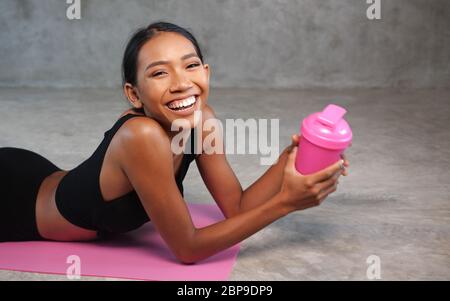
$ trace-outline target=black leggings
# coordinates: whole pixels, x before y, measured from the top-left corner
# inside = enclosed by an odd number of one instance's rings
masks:
[[[9,147],[0,148],[0,242],[9,241],[19,241],[40,240],[44,239],[38,233],[35,214],[37,193],[41,183],[50,174],[61,169],[45,158],[38,154],[28,150]]]

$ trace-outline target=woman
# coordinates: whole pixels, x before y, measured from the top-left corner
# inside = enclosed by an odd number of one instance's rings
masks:
[[[175,154],[171,148],[171,143],[177,132],[170,129],[175,120],[185,118],[194,129],[194,111],[202,111],[202,122],[215,117],[214,112],[208,103],[210,68],[204,63],[200,48],[194,37],[184,29],[171,23],[157,22],[137,31],[127,45],[122,63],[123,90],[132,107],[121,115],[112,128],[105,133],[104,139],[91,157],[70,171],[62,170],[41,156],[28,150],[8,147],[0,149],[0,168],[1,178],[0,241],[30,240],[84,241],[97,239],[107,233],[119,233],[132,230],[151,220],[173,253],[181,262],[190,263],[206,258],[243,240],[278,219],[292,212],[319,205],[328,195],[336,190],[338,177],[347,173],[344,167],[349,165],[349,161],[339,162],[316,174],[305,176],[295,171],[294,162],[299,137],[294,135],[290,146],[284,150],[276,164],[272,165],[257,181],[244,191],[223,154],[203,151],[199,154]],[[195,160],[208,190],[227,219],[200,229],[195,228],[184,200],[182,183],[190,163]],[[202,130],[201,135],[208,136],[208,131]]]

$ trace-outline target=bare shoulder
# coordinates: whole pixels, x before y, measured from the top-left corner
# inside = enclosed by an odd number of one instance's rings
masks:
[[[167,137],[167,135],[162,127],[158,122],[153,119],[143,115],[132,118],[128,120],[122,125],[120,129],[121,133],[121,136],[125,136],[127,138],[135,137],[139,138],[143,135],[154,135],[161,134]]]
[[[128,120],[124,123],[116,134],[118,135],[117,140],[121,157],[126,158],[133,158],[133,155],[143,158],[149,155],[149,152],[154,153],[165,152],[170,151],[170,140],[167,134],[159,123],[153,119],[146,116],[139,116]]]
[[[138,194],[144,204],[148,204],[150,200],[159,199],[156,195],[155,191],[148,187],[148,183],[155,183],[157,187],[162,187],[172,180],[173,174],[173,159],[169,137],[162,127],[157,121],[145,116],[140,116],[127,120],[116,134],[120,134],[117,141],[116,148],[117,150],[116,155],[118,167],[128,179],[130,184]]]

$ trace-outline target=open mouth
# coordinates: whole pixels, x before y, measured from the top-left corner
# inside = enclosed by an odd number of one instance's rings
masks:
[[[191,96],[187,98],[182,100],[176,100],[171,102],[165,105],[172,111],[177,112],[184,112],[194,107],[197,102],[197,97],[195,96]]]

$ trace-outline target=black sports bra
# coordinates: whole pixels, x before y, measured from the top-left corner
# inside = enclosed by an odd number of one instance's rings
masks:
[[[63,217],[73,224],[86,229],[100,231],[97,233],[115,233],[125,232],[136,229],[150,220],[137,194],[134,190],[120,197],[110,201],[105,201],[101,195],[100,184],[100,173],[105,154],[110,143],[113,137],[118,130],[127,120],[136,116],[143,116],[134,114],[127,114],[118,119],[111,129],[105,132],[104,138],[98,147],[92,155],[78,166],[68,172],[61,180],[56,190],[55,197],[56,206]],[[183,187],[182,182],[188,170],[190,163],[195,160],[194,147],[194,130],[192,130],[190,138],[191,142],[191,154],[184,153],[181,164],[176,176],[176,181],[178,188],[183,196]]]

